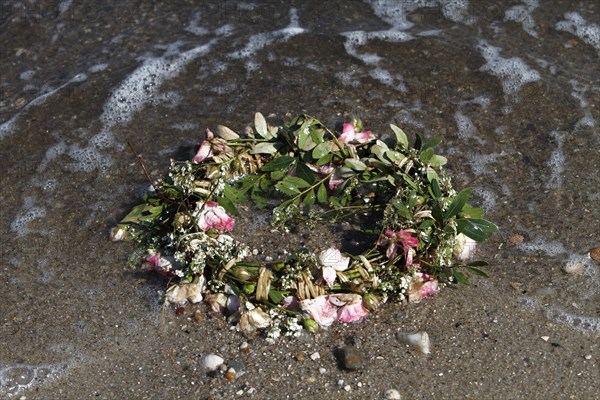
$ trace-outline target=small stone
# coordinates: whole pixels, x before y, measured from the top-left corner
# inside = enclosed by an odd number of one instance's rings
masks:
[[[590,257],[594,260],[600,262],[600,247],[595,247],[590,250]]]
[[[312,354],[311,353],[310,358],[314,361],[318,359],[320,359],[320,355],[319,352],[316,352]]]
[[[313,376],[309,376],[304,380],[309,384],[313,384],[316,380],[317,379]]]
[[[242,375],[242,373],[245,369],[245,368],[244,364],[238,361],[234,360],[230,360],[227,362],[227,366],[229,369],[233,369],[236,371],[236,375],[238,376]]]
[[[517,234],[510,236],[507,240],[507,244],[510,246],[514,246],[519,244],[523,242],[524,238],[523,236],[519,234]]]
[[[325,374],[327,371],[325,368],[321,367],[319,369],[319,373],[321,374]]]
[[[355,348],[351,347],[347,347],[342,351],[342,355],[341,364],[342,368],[348,370],[356,370],[362,368],[364,365],[364,358]]]
[[[294,354],[294,357],[297,361],[301,362],[305,360],[304,352],[298,351]],[[312,356],[311,357],[312,359]]]
[[[236,395],[241,396],[245,393],[244,392],[243,390],[238,390],[236,393]]]
[[[592,359],[592,355],[590,354],[587,355],[586,354],[584,358],[587,360],[588,360]]]
[[[344,385],[344,390],[348,392],[352,391],[351,390],[351,386],[350,385],[346,385],[345,387]]]
[[[224,363],[224,359],[221,357],[215,354],[209,354],[205,356],[203,356],[200,360],[200,366],[211,371],[214,371],[220,367]]]
[[[399,392],[395,389],[387,389],[384,395],[384,399],[387,400],[401,400],[401,396]]]
[[[548,341],[550,337],[548,336],[542,336],[541,339],[547,342]]]

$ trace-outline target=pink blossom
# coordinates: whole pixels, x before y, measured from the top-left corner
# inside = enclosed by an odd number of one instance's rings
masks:
[[[300,302],[301,309],[311,318],[318,323],[320,327],[325,328],[330,326],[337,318],[337,308],[329,300],[327,295],[323,295],[312,299],[307,299]]]
[[[361,320],[369,315],[369,312],[363,304],[362,298],[359,294],[352,293],[346,294],[333,294],[329,296],[329,301],[335,305],[340,306],[337,313],[337,317],[339,321],[346,323],[356,322]]]
[[[174,258],[170,256],[161,256],[160,253],[152,253],[145,259],[151,266],[150,270],[153,270],[165,275],[169,275],[173,274],[174,264],[176,263]]]
[[[213,227],[219,231],[231,231],[234,227],[235,219],[227,214],[224,208],[213,201],[207,201],[203,206],[199,202],[198,208],[201,210],[199,216],[197,216],[198,227],[204,231],[207,231]]]
[[[331,267],[337,271],[343,271],[348,268],[350,259],[347,257],[343,256],[339,249],[330,248],[319,253],[318,260],[319,264],[324,267]]]
[[[379,239],[379,245],[388,245],[386,255],[390,260],[396,258],[399,245],[401,244],[406,258],[406,266],[408,267],[412,265],[413,261],[413,257],[415,252],[414,248],[418,248],[419,242],[417,238],[412,233],[402,230],[395,232],[388,229],[385,233],[385,237]]]
[[[409,302],[418,302],[424,298],[431,295],[435,294],[439,290],[438,283],[434,278],[427,274],[418,272],[414,274],[408,292],[408,296]]]
[[[192,161],[196,163],[201,163],[201,162],[210,160],[214,157],[222,153],[232,151],[227,145],[227,141],[221,138],[215,137],[213,133],[208,129],[206,131],[206,139],[201,143],[196,146],[196,154],[193,158]]]
[[[332,286],[337,276],[336,270],[332,267],[323,267],[322,270],[322,274],[323,278],[330,288]]]
[[[341,142],[352,144],[360,144],[368,142],[375,139],[375,135],[370,131],[356,132],[354,125],[350,123],[343,124],[343,133],[337,138]]]
[[[337,170],[336,170],[332,176],[330,178],[328,184],[328,188],[331,192],[335,191],[340,184],[343,183],[344,179],[340,176]]]
[[[322,272],[323,278],[330,287],[332,286],[335,279],[337,275],[336,271],[343,271],[347,269],[350,261],[349,257],[345,257],[341,254],[340,250],[334,248],[330,248],[323,251],[319,254],[318,259],[319,264],[322,266]]]

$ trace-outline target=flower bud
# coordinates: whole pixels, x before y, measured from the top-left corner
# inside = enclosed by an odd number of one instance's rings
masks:
[[[252,276],[251,274],[246,268],[242,267],[239,267],[234,269],[233,274],[237,279],[244,281],[248,281]]]
[[[245,284],[243,288],[243,293],[246,295],[250,295],[254,293],[256,288],[255,284]]]
[[[318,332],[320,328],[319,324],[314,320],[312,319],[304,319],[303,322],[303,328],[312,333],[318,333]]]
[[[364,305],[369,311],[374,312],[378,309],[381,303],[380,299],[375,295],[371,293],[366,293],[368,294],[363,295],[363,303]]]

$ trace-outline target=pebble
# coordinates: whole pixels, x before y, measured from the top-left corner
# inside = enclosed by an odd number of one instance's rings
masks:
[[[592,355],[590,354],[587,355],[586,354],[584,358],[587,360],[588,360],[592,359]]]
[[[320,355],[319,352],[316,352],[312,354],[311,353],[310,358],[314,361],[318,359],[320,359]]]
[[[321,374],[325,374],[327,371],[325,368],[321,367],[319,369],[319,373]]]
[[[310,376],[305,379],[307,380],[305,380],[307,384],[311,384],[315,382],[316,380],[316,378],[314,376]]]
[[[345,387],[344,385],[344,390],[348,392],[352,391],[351,390],[351,386],[350,385],[346,385]]]
[[[590,250],[590,257],[594,260],[600,262],[600,247],[595,247]]]
[[[296,360],[301,362],[305,360],[304,352],[298,351],[294,354],[294,357]],[[311,357],[312,359],[312,356]]]
[[[220,367],[224,363],[224,359],[221,357],[215,354],[210,354],[203,356],[200,360],[200,366],[211,371],[214,371]]]
[[[387,389],[384,395],[384,399],[387,400],[401,400],[401,396],[399,392],[395,389]]]
[[[347,347],[342,350],[341,368],[348,370],[356,370],[362,368],[364,365],[364,358],[355,348],[351,347]]]

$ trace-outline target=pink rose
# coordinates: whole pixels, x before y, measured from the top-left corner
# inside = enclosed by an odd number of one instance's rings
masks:
[[[439,289],[437,280],[433,279],[430,275],[418,272],[413,276],[408,292],[408,298],[409,302],[418,302],[424,298],[432,295],[436,293]]]
[[[370,131],[356,132],[354,125],[350,123],[345,123],[347,124],[343,124],[343,129],[342,134],[337,138],[341,142],[352,144],[360,144],[368,142],[375,139],[375,135]]]
[[[215,137],[213,133],[208,129],[206,131],[206,139],[201,143],[196,146],[196,155],[192,158],[192,162],[199,163],[210,160],[214,157],[232,150],[227,146],[227,141],[221,138]]]
[[[385,236],[380,239],[378,243],[383,246],[388,245],[386,255],[390,260],[396,257],[399,245],[402,245],[403,250],[406,260],[406,266],[408,267],[412,265],[415,251],[414,248],[418,248],[419,242],[417,238],[412,233],[401,230],[396,232],[388,229],[385,233]]]
[[[221,232],[230,231],[234,228],[235,219],[227,214],[224,208],[213,201],[207,201],[203,206],[199,202],[197,207],[201,209],[200,213],[197,217],[197,222],[200,229],[207,231],[212,228],[214,228]]]
[[[345,323],[357,322],[368,316],[369,312],[363,304],[362,298],[360,295],[353,293],[347,294],[333,294],[329,296],[329,301],[335,305],[340,306],[337,313],[338,320]]]
[[[332,286],[335,279],[337,275],[335,271],[343,271],[348,268],[350,259],[348,257],[344,257],[338,249],[332,248],[323,251],[319,254],[318,259],[319,264],[322,266],[322,270],[323,278],[330,287]]]
[[[325,328],[330,326],[337,318],[337,308],[328,300],[328,296],[324,295],[323,296],[319,296],[313,299],[307,299],[300,302],[301,309],[311,318],[318,323],[320,327]]]

